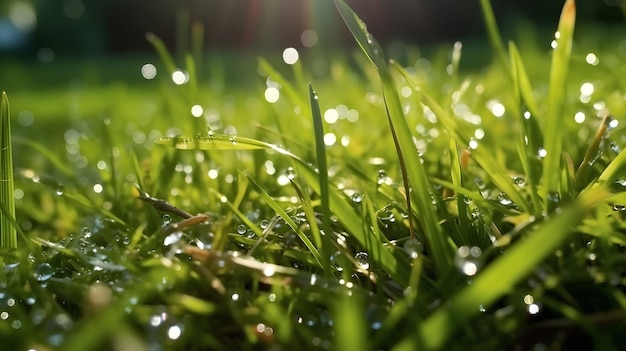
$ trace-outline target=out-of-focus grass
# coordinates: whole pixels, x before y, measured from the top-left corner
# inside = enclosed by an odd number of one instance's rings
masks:
[[[618,73],[626,71],[626,38],[577,26],[571,54],[551,57],[550,40],[539,35],[506,46],[492,26],[491,37],[499,63],[471,70],[472,51],[495,58],[483,45],[471,43],[443,45],[435,50],[405,46],[379,47],[347,6],[337,0],[341,14],[363,50],[322,56],[315,49],[303,50],[296,66],[281,62],[281,52],[264,54],[262,59],[219,53],[200,60],[197,47],[179,63],[152,37],[160,56],[77,62],[58,60],[50,64],[6,62],[0,65],[0,87],[11,95],[17,224],[36,246],[18,242],[19,250],[7,253],[0,282],[0,331],[4,345],[12,349],[40,348],[80,350],[98,344],[104,349],[325,349],[353,347],[379,349],[475,349],[603,347],[619,345],[620,327],[625,315],[623,252],[626,199],[624,195],[626,83]],[[140,77],[145,63],[154,64],[158,73],[152,81]],[[560,194],[559,204],[545,205],[552,188]],[[176,70],[189,80],[179,86],[171,81]],[[559,154],[547,166],[543,148]],[[317,93],[316,100],[307,86],[309,80]]]

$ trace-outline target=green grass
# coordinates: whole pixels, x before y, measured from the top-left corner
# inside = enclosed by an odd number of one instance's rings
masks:
[[[243,58],[226,53],[203,55],[201,27],[192,29],[191,53],[171,53],[154,34],[147,37],[155,48],[156,56],[119,59],[113,62],[0,64],[0,87],[11,94],[11,112],[5,95],[2,106],[2,194],[0,301],[0,336],[8,349],[99,350],[309,349],[410,350],[419,349],[619,349],[626,306],[624,261],[626,201],[626,136],[622,123],[626,110],[626,83],[618,72],[626,71],[623,31],[594,31],[574,23],[573,1],[566,1],[555,49],[528,34],[523,41],[504,41],[488,1],[481,1],[494,62],[478,70],[465,61],[479,43],[456,43],[429,50],[408,46],[381,47],[358,16],[341,0],[334,4],[360,50],[327,55],[324,47],[303,50],[296,65],[284,65],[278,52]],[[159,69],[155,80],[142,80],[138,70],[149,61]],[[189,78],[182,86],[172,83],[171,74],[183,69]],[[279,99],[272,104],[265,99],[267,88],[278,89]],[[14,167],[5,167],[7,150],[12,152]]]

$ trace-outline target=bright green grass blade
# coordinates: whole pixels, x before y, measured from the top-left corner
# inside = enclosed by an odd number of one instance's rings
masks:
[[[519,154],[522,167],[526,175],[526,183],[529,189],[534,214],[539,215],[542,210],[542,204],[537,192],[537,181],[539,177],[540,169],[532,167],[532,162],[536,152],[543,144],[543,141],[536,120],[538,110],[532,94],[532,89],[522,61],[516,46],[513,42],[509,42],[509,50],[510,54],[512,75],[518,114],[522,132],[516,145]],[[526,109],[531,114],[528,116],[524,115]]]
[[[479,146],[475,149],[471,150],[472,157],[482,168],[493,183],[524,211],[528,211],[530,205],[526,199],[518,190],[509,176],[507,171],[494,156],[491,150]],[[467,145],[469,144],[470,138],[464,128],[458,124],[456,119],[449,114],[446,110],[424,91],[420,91],[419,94],[423,104],[429,107],[438,118],[442,125],[457,142]],[[396,69],[403,77],[410,86],[417,88],[416,84],[409,73],[403,67],[392,61],[392,67]]]
[[[273,209],[278,215],[282,217],[285,222],[298,236],[307,248],[312,253],[316,260],[318,265],[322,266],[322,259],[318,250],[308,238],[306,235],[284,210],[279,204],[275,202],[269,194],[253,179],[251,175],[246,172],[241,172],[241,174],[247,178],[253,188],[261,197],[265,203]]]
[[[472,242],[472,238],[470,238],[470,230],[463,230],[465,229],[458,230],[458,228],[473,228],[468,216],[468,205],[463,199],[464,195],[460,194],[456,194],[459,226],[454,227],[458,232],[461,242],[458,244],[465,245],[470,245]],[[463,184],[460,160],[457,144],[455,140],[451,138],[449,143],[451,180],[454,185],[459,188],[463,188]]]
[[[329,184],[327,163],[326,156],[326,146],[324,142],[324,128],[317,95],[313,89],[312,85],[309,83],[309,93],[314,129],[317,164],[318,172],[321,203],[322,221],[322,228],[327,235],[330,235],[332,229],[330,220],[331,214],[329,203]],[[322,244],[321,250],[325,258],[330,258],[330,247],[326,248],[327,245]]]
[[[361,294],[349,294],[345,291],[333,304],[334,310],[335,340],[334,348],[338,350],[369,350],[372,345],[369,343],[369,333],[362,312],[366,307]]]
[[[212,134],[208,136],[197,136],[192,138],[180,137],[162,137],[154,141],[158,144],[173,146],[178,149],[187,150],[243,150],[266,149],[267,145],[256,140],[243,137],[238,137],[230,135],[218,134]]]
[[[565,121],[564,114],[565,96],[567,88],[566,83],[569,71],[569,63],[571,54],[576,12],[575,0],[567,0],[564,5],[554,42],[556,46],[552,55],[548,100],[548,110],[544,127],[544,135],[546,155],[543,161],[543,171],[542,178],[546,193],[544,203],[548,209],[554,208],[557,204],[559,197],[559,181],[561,174],[563,132],[562,127]]]
[[[507,68],[508,64],[507,55],[504,46],[502,38],[499,31],[494,13],[489,0],[480,0],[481,6],[486,27],[490,43],[495,51],[497,58],[499,62],[503,68]]]
[[[17,248],[17,233],[12,221],[15,217],[14,179],[13,174],[13,163],[11,135],[10,112],[8,97],[5,91],[3,92],[0,104],[0,202],[2,202],[4,211],[0,212],[0,247],[5,248]]]
[[[542,224],[522,241],[519,241],[505,253],[484,269],[474,280],[472,284],[466,287],[458,293],[426,319],[420,328],[423,343],[430,349],[442,349],[447,341],[455,332],[472,318],[480,313],[479,308],[480,304],[487,307],[511,290],[515,284],[528,275],[539,264],[573,234],[572,228],[579,223],[592,208],[607,196],[606,192],[600,190],[589,192],[581,197],[569,207]],[[394,350],[410,350],[414,341],[410,337],[400,343]]]
[[[589,188],[596,189],[603,186],[606,187],[618,180],[622,180],[625,178],[626,170],[626,149],[624,149],[614,158],[604,170],[598,178],[598,180]]]
[[[386,64],[381,47],[374,38],[367,30],[366,26],[360,18],[341,0],[335,0],[335,4],[348,28],[361,48],[371,62],[375,65],[382,83],[383,93],[389,125],[395,144],[401,169],[404,173],[406,166],[406,173],[403,177],[405,182],[411,184],[407,189],[407,206],[411,212],[409,200],[415,201],[429,247],[436,265],[436,270],[440,273],[447,271],[451,264],[452,250],[441,228],[434,208],[431,202],[431,196],[434,192],[429,182],[423,165],[413,141],[391,74]]]
[[[535,154],[540,147],[544,145],[543,137],[538,123],[537,116],[539,116],[539,109],[535,99],[530,81],[523,62],[516,46],[513,42],[509,42],[509,50],[511,61],[511,68],[517,79],[516,89],[519,89],[520,101],[523,105],[522,107],[530,113],[530,116],[524,116],[522,126],[524,129],[524,136],[528,138],[528,146],[532,152],[530,154]]]

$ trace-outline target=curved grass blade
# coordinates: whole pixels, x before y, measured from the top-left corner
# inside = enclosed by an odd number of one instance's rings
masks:
[[[3,210],[0,214],[0,247],[5,248],[17,248],[17,235],[16,228],[13,223],[15,218],[15,208],[14,187],[12,145],[11,138],[10,109],[7,93],[2,91],[0,106],[0,200]]]
[[[561,129],[564,122],[564,109],[567,77],[569,72],[569,67],[575,23],[576,9],[574,0],[567,0],[564,4],[554,42],[556,46],[552,56],[548,99],[548,109],[544,131],[545,149],[547,153],[543,161],[543,172],[542,176],[543,184],[547,192],[544,201],[546,207],[549,211],[557,205],[554,200],[559,198],[559,180],[561,176],[562,150],[563,133]]]
[[[480,304],[487,307],[511,290],[513,286],[527,275],[551,253],[555,250],[569,237],[573,234],[572,228],[579,223],[594,206],[606,198],[607,192],[599,190],[587,193],[580,197],[572,205],[541,225],[523,241],[519,241],[504,254],[494,261],[481,273],[477,276],[473,283],[452,297],[449,301],[434,312],[426,319],[420,327],[422,341],[428,349],[443,349],[450,336],[472,318],[480,313],[479,308]],[[415,341],[408,337],[396,346],[394,351],[410,350]]]
[[[480,0],[482,10],[484,19],[487,29],[489,40],[496,53],[499,62],[503,68],[508,68],[508,63],[507,56],[499,30],[497,24],[494,13],[489,0]]]
[[[410,200],[415,201],[429,247],[436,265],[436,270],[440,273],[447,271],[451,264],[452,248],[438,223],[436,212],[431,202],[431,195],[433,191],[412,138],[394,83],[393,79],[385,61],[381,47],[371,34],[367,31],[367,27],[359,17],[341,0],[334,0],[335,4],[346,25],[363,51],[376,68],[382,83],[383,94],[390,130],[393,137],[408,196],[407,207],[411,213]]]
[[[172,75],[176,71],[177,67],[173,58],[169,52],[163,41],[153,33],[147,33],[146,38],[153,46],[156,51],[163,62],[169,75]]]

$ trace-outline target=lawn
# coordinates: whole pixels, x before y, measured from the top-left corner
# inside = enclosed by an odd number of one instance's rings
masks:
[[[0,110],[1,213],[0,339],[13,350],[276,350],[309,349],[365,350],[466,349],[521,350],[624,349],[621,333],[626,319],[626,158],[623,119],[626,111],[626,30],[575,24],[575,1],[568,0],[555,24],[556,38],[525,32],[516,41],[504,42],[493,23],[486,20],[490,46],[475,42],[443,44],[434,49],[405,45],[381,48],[360,20],[341,0],[335,1],[338,10],[357,44],[352,51],[301,50],[295,63],[280,52],[243,56],[231,51],[205,56],[169,52],[157,36],[147,35],[155,50],[154,56],[112,57],[82,61],[59,58],[52,63],[5,61],[0,64],[0,89],[7,92]],[[492,13],[487,1],[481,1],[487,19]]]

